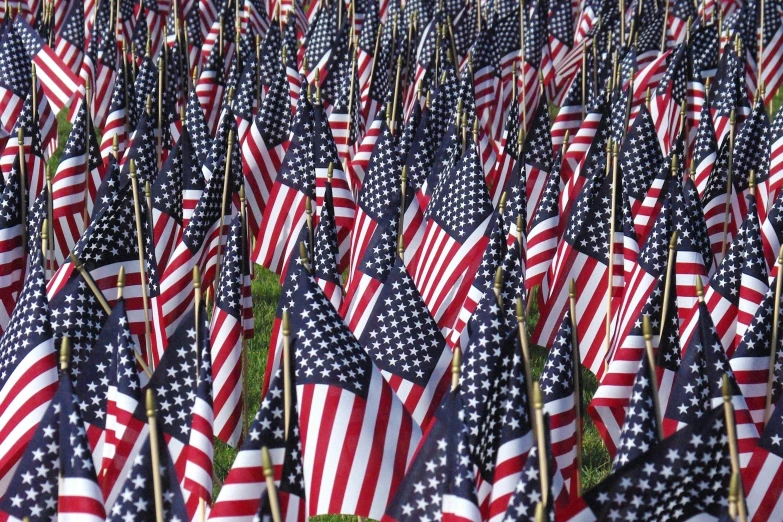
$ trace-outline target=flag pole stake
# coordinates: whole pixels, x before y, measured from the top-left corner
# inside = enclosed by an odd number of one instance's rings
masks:
[[[461,364],[462,356],[461,349],[459,346],[454,349],[451,364],[452,381],[451,386],[451,391],[454,392],[458,388],[460,379]]]
[[[663,334],[664,326],[668,312],[668,308],[669,298],[673,282],[674,274],[677,239],[677,232],[674,231],[670,240],[668,250],[668,258],[666,279],[664,289],[661,316],[661,324],[659,332],[659,337]]]
[[[249,420],[248,411],[249,407],[248,386],[248,379],[249,375],[247,345],[247,341],[244,324],[244,298],[242,309],[241,319],[242,325],[241,331],[242,349],[242,374],[243,420],[243,438],[246,438],[249,428]],[[242,283],[241,287],[244,296],[245,284],[245,262],[247,258],[248,251],[247,246],[247,226],[246,199],[243,184],[240,188],[240,208],[241,230],[241,273]]]
[[[605,323],[606,333],[606,349],[608,354],[611,348],[611,331],[613,286],[615,245],[614,236],[616,232],[616,208],[618,192],[617,188],[618,176],[618,145],[615,141],[612,146],[611,171],[612,178],[611,185],[611,197],[610,226],[608,252],[606,319]]]
[[[401,260],[404,261],[404,230],[405,220],[404,220],[406,205],[407,190],[408,170],[407,165],[403,165],[400,180],[401,198],[398,225],[397,248],[397,252]]]
[[[775,379],[775,366],[777,350],[777,346],[779,338],[779,330],[778,326],[780,315],[780,305],[781,291],[783,288],[783,246],[781,246],[777,262],[778,270],[776,278],[776,282],[773,309],[773,315],[770,348],[770,354],[765,406],[764,425],[768,423],[771,412],[773,388],[773,384]]]
[[[569,306],[571,325],[572,347],[573,381],[575,398],[574,405],[575,413],[576,463],[574,480],[578,497],[582,497],[582,441],[583,437],[582,430],[582,414],[581,369],[581,358],[579,348],[577,330],[576,303],[576,296],[575,283],[572,278],[569,285]]]
[[[42,231],[41,229],[42,252],[44,271],[45,280],[49,280],[49,245],[48,224],[48,220],[46,217],[43,222]]]
[[[145,264],[145,252],[141,218],[141,211],[139,197],[139,188],[135,160],[131,158],[129,161],[129,168],[132,187],[136,225],[137,242],[139,261],[139,269],[141,277],[140,283],[144,313],[145,331],[145,339],[148,364],[154,369],[151,341],[151,331],[149,313],[149,306],[147,288],[147,280]]]
[[[221,211],[219,227],[218,231],[219,237],[217,248],[216,265],[216,269],[214,278],[215,286],[219,280],[222,256],[222,238],[224,234],[223,230],[225,222],[225,217],[228,204],[229,194],[229,187],[231,175],[231,170],[234,142],[234,132],[232,128],[229,132],[227,140],[227,149],[224,172],[223,189],[221,205]]]
[[[156,522],[164,522],[164,513],[162,486],[160,472],[159,442],[156,414],[156,407],[155,394],[153,388],[148,388],[146,392],[146,412],[148,419],[152,474]]]
[[[26,186],[27,182],[26,175],[26,171],[24,147],[24,130],[22,125],[19,125],[17,134],[18,142],[19,169],[20,181],[20,191],[21,195],[20,200],[20,213],[22,229],[22,248],[23,252],[27,252],[27,225],[27,215],[28,199],[26,196],[27,191]]]

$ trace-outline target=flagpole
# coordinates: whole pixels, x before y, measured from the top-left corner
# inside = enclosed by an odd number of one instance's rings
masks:
[[[652,340],[653,334],[649,315],[644,314],[642,318],[643,333],[645,344],[645,350],[649,371],[651,392],[654,408],[656,424],[656,434],[659,441],[663,440],[662,422],[657,383],[655,359],[653,352]]]
[[[535,511],[535,516],[534,518],[535,522],[547,522],[545,506],[543,502],[539,502],[536,506]]]
[[[619,0],[619,5],[620,39],[620,44],[625,46],[625,0]]]
[[[283,373],[284,417],[285,439],[288,439],[290,428],[290,422],[292,410],[292,386],[290,352],[291,333],[290,328],[290,316],[288,310],[283,310],[282,314],[283,360]]]
[[[541,504],[548,505],[549,501],[549,463],[547,457],[547,452],[545,428],[543,409],[543,401],[539,381],[535,381],[532,385],[532,397],[535,421],[534,424],[538,456],[540,484]]]
[[[404,228],[405,220],[404,220],[406,205],[407,190],[408,170],[407,165],[403,165],[401,173],[400,184],[400,190],[401,198],[399,211],[397,237],[397,252],[401,260],[404,262]]]
[[[161,169],[162,151],[162,123],[164,76],[164,66],[162,58],[159,56],[157,61],[158,75],[157,112],[157,136],[156,159],[156,164],[158,169]]]
[[[352,59],[349,85],[348,112],[348,127],[345,139],[346,154],[349,154],[348,150],[351,144],[351,136],[354,124],[353,117],[354,95],[357,63],[358,57],[358,48],[353,51],[353,59]],[[342,167],[345,171],[345,166]]]
[[[227,140],[227,149],[224,172],[223,188],[221,206],[221,213],[219,222],[217,251],[216,262],[216,268],[214,280],[216,286],[219,280],[221,264],[223,231],[225,222],[225,218],[228,202],[232,159],[234,143],[234,132],[232,128],[229,132]]]
[[[27,215],[28,199],[26,196],[27,191],[26,186],[27,181],[26,176],[24,145],[24,130],[22,125],[19,125],[17,134],[18,142],[18,147],[19,165],[21,201],[20,210],[22,237],[22,251],[27,252],[26,238],[27,226]]]
[[[396,119],[399,100],[400,90],[400,81],[402,62],[402,56],[398,56],[396,70],[395,83],[395,87],[393,97],[393,101],[391,117],[389,121],[389,128],[392,135],[395,135]]]
[[[371,87],[373,80],[375,72],[378,54],[380,49],[380,44],[382,32],[382,26],[380,23],[376,32],[376,36],[373,57],[370,70],[370,74],[368,78],[367,85],[368,92]],[[395,17],[397,16],[395,12]]]
[[[45,281],[49,281],[49,257],[48,259],[49,251],[48,221],[45,217],[41,231],[42,251],[43,260],[44,264],[44,277]]]
[[[614,257],[615,251],[614,242],[615,228],[617,195],[618,147],[615,141],[612,147],[612,162],[611,173],[612,177],[611,188],[610,233],[609,231],[608,260],[607,293],[605,326],[606,330],[606,338],[605,342],[608,354],[611,347],[611,334],[613,285]]]
[[[587,92],[586,94],[587,64],[587,56],[586,41],[582,41],[582,46],[581,69],[581,106],[582,120],[584,120],[586,113],[586,100]]]
[[[575,477],[577,497],[582,497],[582,441],[583,437],[582,432],[582,404],[581,381],[580,370],[581,372],[581,357],[579,349],[577,330],[576,305],[576,298],[575,281],[571,279],[569,287],[569,307],[571,324],[572,362],[574,369],[573,373],[575,422],[575,434],[576,442],[575,446],[576,456]]]
[[[152,475],[156,522],[164,522],[164,511],[162,486],[160,472],[159,443],[156,413],[156,403],[154,390],[151,387],[146,390],[146,412],[148,420]]]
[[[670,6],[670,0],[666,0],[665,5],[663,23],[663,27],[662,31],[661,40],[660,53],[662,54],[666,51],[667,35],[668,17]]]
[[[198,266],[193,266],[192,277],[194,292],[194,331],[195,359],[195,382],[198,387],[199,379],[200,356],[201,352],[200,348],[201,344],[201,324],[200,311],[202,295],[201,288],[201,278]],[[198,504],[198,513],[200,522],[204,522],[206,517],[205,509],[205,502],[203,497],[199,495]]]
[[[764,16],[765,4],[765,0],[760,0],[760,18],[758,38],[758,46],[757,69],[757,85],[761,85],[763,74],[763,60],[764,38],[764,30],[765,20]]]
[[[263,472],[267,488],[267,496],[272,517],[273,522],[281,522],[282,518],[280,508],[274,477],[274,469],[269,451],[267,446],[262,446],[261,451]]]
[[[772,327],[768,376],[766,391],[764,425],[768,424],[771,413],[773,385],[775,379],[775,360],[777,351],[776,348],[778,343],[779,335],[778,325],[780,316],[780,305],[781,291],[783,288],[783,246],[781,246],[777,260],[778,272],[777,272],[774,298]]]
[[[139,191],[135,160],[132,158],[129,159],[129,168],[132,187],[136,225],[137,242],[139,261],[139,267],[141,279],[140,283],[144,313],[145,329],[145,339],[147,355],[147,362],[150,367],[154,369],[154,363],[151,344],[151,331],[149,313],[149,306],[147,290],[147,280],[144,255],[144,243],[141,220],[141,212],[139,198]]]
[[[661,316],[661,324],[659,332],[659,338],[663,333],[664,327],[668,312],[669,298],[673,282],[674,274],[677,239],[678,236],[677,231],[673,231],[668,248],[668,254],[666,278],[664,285],[664,289]],[[673,158],[676,158],[676,154]]]
[[[84,189],[83,196],[84,200],[83,217],[83,225],[86,230],[87,224],[90,216],[88,207],[89,193],[89,189],[90,167],[89,163],[90,157],[90,104],[90,97],[91,91],[89,78],[85,78],[85,83],[85,134],[85,150],[84,159],[85,163],[84,182]],[[114,140],[119,139],[115,133]],[[50,199],[51,197],[51,186],[50,189]]]
[[[453,393],[458,388],[460,379],[461,363],[462,356],[460,347],[456,347],[453,352],[451,364],[451,371],[452,375],[451,390]]]
[[[246,438],[249,427],[248,420],[248,409],[249,405],[248,388],[248,375],[249,371],[248,366],[247,341],[244,322],[244,309],[245,273],[244,273],[247,256],[247,226],[246,201],[244,185],[240,186],[240,209],[241,231],[241,239],[240,243],[241,261],[240,267],[242,296],[243,294],[240,319],[242,327],[241,330],[242,367],[243,427],[243,438]]]
[[[737,505],[737,518],[738,522],[747,522],[747,511],[743,491],[739,456],[735,421],[731,387],[729,381],[728,374],[724,374],[722,378],[722,392],[726,427],[729,447],[732,470],[732,474],[737,477],[738,486],[734,489],[738,492]],[[697,291],[700,301],[703,302],[703,289],[699,293],[700,281],[698,277]]]

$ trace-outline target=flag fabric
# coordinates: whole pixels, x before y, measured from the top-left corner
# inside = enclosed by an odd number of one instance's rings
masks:
[[[25,233],[23,222],[22,205],[23,197],[21,193],[19,161],[17,158],[3,186],[0,196],[0,204],[4,210],[0,214],[0,281],[2,285],[0,292],[0,333],[5,331],[13,314],[22,288],[25,275],[25,254],[23,248],[23,237]]]
[[[780,508],[781,488],[780,474],[783,470],[783,454],[781,450],[783,427],[783,404],[780,400],[774,405],[774,409],[745,470],[742,477],[746,495],[746,500],[748,511],[748,520],[755,521],[767,520],[771,522],[782,520],[783,516]]]
[[[71,4],[60,31],[55,40],[55,52],[62,60],[65,65],[70,69],[73,74],[78,74],[84,53],[85,39],[85,16],[84,3],[77,2]]]
[[[654,403],[657,398],[653,396],[652,382],[656,377],[646,357],[642,357],[634,382],[622,431],[619,438],[618,450],[613,459],[613,470],[617,470],[628,464],[655,447],[658,441],[659,428]]]
[[[320,211],[318,223],[313,233],[313,243],[311,247],[313,255],[313,271],[316,281],[324,294],[336,310],[340,310],[343,296],[342,282],[338,266],[339,252],[337,232],[335,224],[333,199],[332,194],[332,184],[327,181],[323,202]]]

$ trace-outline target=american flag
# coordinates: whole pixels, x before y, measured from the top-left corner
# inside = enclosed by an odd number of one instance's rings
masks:
[[[257,100],[257,93],[258,87],[256,83],[256,72],[257,68],[255,56],[255,52],[250,52],[239,61],[239,55],[233,64],[242,64],[241,74],[235,87],[235,91],[232,108],[236,117],[238,133],[238,142],[241,146],[244,142],[246,138],[260,100]]]
[[[745,468],[758,439],[758,432],[734,376],[704,301],[700,298],[698,306],[698,328],[687,343],[679,369],[674,379],[671,395],[666,409],[663,424],[665,434],[669,435],[685,426],[704,423],[704,417],[709,415],[709,411],[722,403],[721,379],[724,374],[728,374],[736,424],[740,464]]]
[[[330,512],[351,513],[378,519],[400,483],[405,469],[421,437],[421,431],[364,350],[323,295],[312,277],[301,264],[295,264],[290,275],[298,284],[289,311],[291,319],[291,353],[297,391],[297,407],[303,451],[305,485],[309,516]],[[317,352],[308,348],[317,334],[321,339]],[[337,419],[352,419],[350,423],[340,423]],[[333,362],[323,367],[324,358]],[[340,455],[340,459],[332,460],[331,455]],[[380,474],[370,470],[384,470]]]
[[[77,84],[78,80],[76,76],[70,69],[40,37],[37,32],[23,19],[17,18],[12,27],[21,39],[29,58],[36,66],[37,74],[46,95],[56,112],[62,110],[68,103],[78,88]]]
[[[151,189],[152,236],[157,264],[162,267],[168,266],[170,258],[180,240],[183,227],[183,204],[184,182],[186,175],[190,178],[201,176],[200,162],[192,144],[189,132],[184,127],[179,141],[168,155],[159,173],[152,182]]]
[[[315,279],[324,294],[336,310],[340,310],[343,298],[341,272],[338,268],[339,248],[334,214],[335,210],[333,203],[332,188],[331,183],[327,182],[324,195],[323,204],[320,208],[318,223],[313,233],[313,242],[311,246],[313,258],[313,271]],[[304,243],[309,243],[307,238]],[[302,234],[306,233],[303,229]]]
[[[16,31],[6,27],[3,32],[3,37],[0,43],[0,58],[4,66],[0,71],[0,105],[3,109],[0,113],[0,121],[4,130],[10,134],[21,112],[25,97],[29,91],[31,83],[30,68],[30,62],[26,57],[24,44]]]
[[[25,162],[26,186],[28,198],[28,208],[32,207],[34,202],[46,185],[45,162],[41,146],[41,137],[39,133],[40,127],[33,119],[32,99],[29,93],[24,101],[22,109],[14,126],[13,131],[6,141],[5,148],[0,156],[0,168],[4,176],[8,175],[14,163],[18,158],[20,145],[18,138],[18,133],[21,129],[23,136],[23,146]]]
[[[186,115],[183,129],[187,129],[191,137],[191,141],[199,160],[199,164],[204,165],[210,151],[212,139],[204,118],[204,114],[198,101],[194,86],[190,92],[186,107]],[[190,175],[185,171],[183,202],[183,227],[187,225],[206,185],[204,177],[199,170],[198,175]]]
[[[547,102],[545,97],[542,97],[531,125],[530,131],[525,141],[523,152],[527,183],[527,215],[534,216],[542,196],[549,173],[552,172],[552,165],[553,159],[550,132],[550,122]]]
[[[350,257],[349,253],[351,242],[351,230],[353,226],[356,206],[351,188],[341,163],[324,107],[316,102],[313,108],[313,124],[311,150],[313,166],[315,170],[315,204],[320,213],[325,203],[325,193],[327,184],[331,186],[332,196],[332,215],[337,236],[338,252],[337,262],[339,271],[343,272],[348,266]],[[332,170],[330,181],[329,176],[330,165]]]
[[[608,362],[606,373],[587,410],[594,422],[606,446],[613,454],[619,447],[620,435],[626,413],[625,409],[633,393],[634,382],[645,348],[642,329],[641,316],[649,315],[655,335],[660,331],[663,296],[666,286],[669,251],[672,233],[679,226],[673,222],[673,217],[682,214],[681,190],[678,183],[672,183],[664,200],[663,205],[649,237],[630,276],[622,301],[614,320],[614,338],[611,358]],[[669,281],[670,293],[675,280]],[[654,336],[653,347],[658,342]],[[677,277],[672,271],[672,278]]]
[[[667,40],[666,47],[673,47],[683,42],[689,29],[688,25],[697,15],[694,4],[685,0],[675,0],[670,6],[668,17],[666,21]]]
[[[743,483],[746,493],[745,497],[748,510],[748,519],[755,522],[764,520],[775,521],[781,520],[780,498],[783,491],[783,482],[780,477],[783,472],[783,439],[781,435],[783,431],[783,400],[778,400],[762,434],[747,466],[742,475]]]
[[[265,502],[268,487],[263,479],[262,458],[262,447],[268,448],[273,466],[277,494],[281,505],[282,521],[287,522],[303,522],[306,518],[302,453],[297,415],[292,415],[287,436],[285,431],[284,412],[284,382],[282,370],[277,370],[254,418],[249,428],[248,433],[226,478],[210,514],[210,520],[216,522],[252,522],[266,519],[261,516],[266,507]]]
[[[244,416],[243,407],[243,375],[242,362],[244,343],[242,324],[243,310],[243,277],[245,266],[246,247],[243,243],[241,219],[237,216],[231,224],[221,267],[220,277],[217,286],[215,304],[210,325],[214,415],[214,432],[217,437],[232,446],[236,447],[240,439]]]
[[[656,410],[653,383],[656,378],[654,368],[650,367],[647,356],[642,356],[638,371],[635,377],[631,394],[629,398],[627,410],[616,453],[613,460],[613,472],[621,468],[655,447],[658,441],[659,428]]]
[[[459,388],[448,393],[437,411],[433,426],[422,443],[395,496],[386,510],[382,522],[410,522],[424,520],[456,520],[468,522],[479,522],[483,520],[478,504],[475,478],[475,465],[470,455],[469,428],[466,423],[465,399]]]
[[[304,55],[307,61],[309,71],[307,77],[308,82],[313,84],[317,71],[319,78],[319,82],[323,82],[328,74],[333,45],[337,40],[340,29],[337,24],[337,13],[338,7],[336,3],[331,5],[322,4],[322,8],[318,10],[309,30],[305,41],[303,45]]]
[[[215,135],[221,108],[225,87],[224,63],[222,53],[218,52],[213,52],[208,56],[195,87],[195,91],[198,97],[199,104],[204,112],[206,124],[211,136]]]
[[[494,288],[487,288],[468,326],[469,338],[465,351],[464,371],[461,385],[464,391],[466,417],[465,421],[469,428],[471,454],[478,467],[478,501],[485,519],[495,519],[503,514],[521,472],[524,458],[532,444],[530,408],[526,391],[525,369],[518,337],[516,318],[512,318],[515,300],[520,298],[520,282],[513,277],[507,277],[496,296]],[[503,274],[513,275],[509,269]]]
[[[83,2],[72,2],[60,31],[55,40],[55,52],[63,62],[71,71],[75,76],[79,73],[83,56],[83,50],[85,46],[85,11]]]
[[[688,63],[685,44],[681,44],[675,52],[651,100],[650,109],[650,114],[655,125],[661,147],[664,154],[669,154],[675,140],[680,133],[680,109],[686,103],[687,71]]]
[[[679,276],[676,280],[677,286],[678,306],[684,315],[695,307],[697,299],[694,282],[696,276],[700,277],[705,284],[715,269],[715,261],[711,248],[707,225],[701,206],[697,190],[692,180],[686,176],[682,186],[683,204],[680,215],[687,216],[677,226],[678,236],[676,272]]]
[[[400,256],[396,254],[380,287],[362,318],[363,322],[354,329],[358,340],[371,356],[374,362],[416,422],[426,430],[449,383],[448,369],[451,359],[451,352],[416,288]],[[417,350],[413,353],[404,348],[406,339],[416,339]]]
[[[760,67],[765,88],[769,101],[775,96],[783,81],[783,75],[780,71],[781,61],[783,57],[783,25],[781,21],[781,3],[777,1],[763,3],[764,15],[763,31],[759,45],[763,46]]]
[[[572,492],[576,491],[573,481],[577,476],[575,466],[577,464],[576,453],[580,449],[576,447],[576,430],[582,427],[577,425],[575,403],[581,400],[581,390],[575,390],[574,371],[581,371],[578,362],[573,360],[574,350],[570,312],[566,312],[548,355],[539,381],[543,397],[543,410],[549,417],[552,440],[552,454],[563,479],[565,487]]]
[[[268,204],[264,209],[252,258],[257,263],[279,274],[284,274],[299,237],[299,232],[305,225],[305,203],[307,198],[315,199],[315,174],[314,157],[312,151],[314,127],[312,106],[304,96],[299,102],[293,128],[293,136],[269,196]]]
[[[196,347],[196,314],[195,307],[184,313],[181,322],[169,339],[169,348],[165,351],[149,381],[147,388],[156,394],[158,429],[162,439],[159,446],[163,463],[163,453],[167,451],[173,475],[179,483],[184,477],[190,449],[190,434],[194,431],[192,411],[196,402],[199,352]],[[125,430],[124,437],[118,444],[110,467],[102,480],[102,487],[106,503],[112,510],[124,501],[122,478],[133,475],[132,469],[147,444],[149,432],[144,400],[137,404]],[[208,332],[205,327],[206,316],[201,315],[202,326],[199,330],[200,342],[206,343]]]
[[[780,212],[783,212],[783,198],[779,195],[770,209],[766,220],[762,225],[761,230],[764,252],[767,263],[768,270],[771,277],[776,275],[778,271],[776,260],[779,254],[781,244],[783,244],[783,230],[778,226],[783,217]]]
[[[569,522],[591,522],[619,517],[648,522],[660,520],[682,521],[698,519],[701,514],[705,520],[713,520],[723,511],[731,473],[723,407],[706,411],[699,423],[688,427],[661,442],[656,448],[645,453],[585,493],[584,500],[586,506],[580,509],[574,503],[576,513],[563,519]],[[693,486],[682,487],[683,477],[688,477]]]
[[[693,153],[690,160],[694,170],[695,177],[694,182],[700,195],[703,195],[707,187],[709,178],[717,158],[718,149],[713,121],[710,110],[710,102],[706,100],[702,106],[701,113],[697,129],[696,137],[693,147]]]
[[[25,253],[23,249],[23,239],[24,229],[22,221],[21,190],[20,180],[19,163],[17,159],[3,186],[0,196],[0,206],[4,209],[0,214],[0,281],[2,285],[0,292],[0,332],[4,332],[14,311],[22,287],[25,270]]]
[[[128,430],[136,431],[144,422],[132,416],[141,399],[141,384],[146,382],[148,378],[144,373],[138,372],[136,359],[141,355],[132,339],[126,312],[124,299],[118,298],[116,303],[104,325],[97,340],[98,344],[107,347],[109,363],[105,376],[101,376],[101,381],[106,380],[105,403],[105,435],[102,448],[102,461],[99,476],[103,477],[111,467],[118,446]]]
[[[129,104],[134,106],[131,121],[131,128],[138,129],[144,113],[149,111],[149,116],[157,120],[158,77],[157,70],[157,65],[151,55],[147,54],[143,58],[133,83],[133,100],[129,99]],[[149,110],[146,109],[148,98],[150,101]]]
[[[187,367],[187,355],[181,358],[185,363],[182,368],[190,373],[184,380],[187,384],[194,374],[196,378],[193,388],[174,399],[175,405],[180,404],[183,399],[192,400],[190,411],[184,410],[190,415],[189,426],[184,428],[187,444],[183,451],[186,460],[184,470],[184,475],[180,475],[183,486],[187,510],[191,520],[195,519],[203,505],[210,506],[212,501],[214,448],[213,437],[214,430],[213,391],[210,330],[205,306],[203,299],[198,305],[198,315],[192,331],[188,331],[188,338],[197,337],[190,342],[182,345],[175,345],[171,348],[185,353],[191,345],[195,354],[190,354],[195,364],[191,367]]]
[[[106,522],[122,522],[127,519],[131,518],[145,522],[155,520],[155,496],[152,473],[160,473],[162,507],[164,519],[173,522],[184,522],[190,520],[186,511],[172,456],[166,446],[164,433],[158,431],[158,456],[160,467],[156,471],[152,465],[151,443],[149,433],[146,429],[139,437],[141,445],[125,475],[124,483],[120,484],[120,493],[110,508]]]
[[[470,139],[464,156],[450,169],[442,173],[432,192],[432,198],[426,210],[426,226],[420,248],[410,262],[409,269],[426,304],[441,329],[451,327],[466,297],[487,242],[486,232],[491,220],[492,210],[478,153],[478,144]]]
[[[0,377],[0,403],[3,407],[0,414],[0,432],[2,439],[0,446],[0,483],[5,490],[29,442],[33,439],[36,429],[57,389],[57,360],[51,326],[49,305],[45,291],[46,285],[40,245],[40,233],[32,232],[34,241],[27,243],[30,250],[30,264],[18,301],[4,334],[0,339],[0,351],[2,355]],[[40,226],[45,215],[45,204],[38,207],[40,215],[30,221]]]
[[[194,291],[192,273],[194,267],[199,266],[202,279],[201,283],[203,288],[211,288],[215,277],[218,245],[224,243],[224,231],[220,229],[226,161],[230,161],[226,212],[227,216],[223,223],[224,227],[228,225],[233,209],[231,202],[241,180],[236,180],[236,175],[239,171],[238,154],[237,149],[233,150],[232,158],[227,159],[227,128],[235,127],[235,119],[230,114],[222,120],[221,131],[213,144],[212,150],[202,166],[202,172],[207,180],[205,188],[188,223],[184,226],[181,237],[160,279],[160,294],[153,309],[153,315],[158,314],[157,319],[160,329],[165,329],[166,336],[171,334],[185,311],[192,308]],[[160,357],[165,346],[165,338],[156,340],[157,344],[155,358]]]
[[[289,144],[290,104],[289,86],[283,64],[274,59],[271,64],[276,67],[270,74],[269,88],[254,119],[242,148],[243,172],[247,187],[248,225],[253,236],[257,235],[261,225],[263,213],[275,180],[286,153]]]
[[[773,286],[768,290],[756,312],[750,325],[729,360],[730,365],[759,433],[763,433],[766,410],[766,384],[769,378],[769,370],[771,365],[777,369],[778,364],[777,357],[781,343],[778,339],[778,347],[771,347],[771,330],[773,321],[774,291],[776,281],[773,277]],[[779,391],[779,384],[775,381],[771,395],[773,402]],[[773,361],[769,360],[772,351]]]
[[[341,162],[347,165],[353,158],[363,124],[361,120],[361,109],[359,93],[359,81],[355,73],[357,65],[354,58],[352,68],[353,74],[348,74],[344,78],[331,110],[328,120]]]
[[[88,113],[83,105],[78,114],[62,154],[58,168],[52,180],[52,212],[54,237],[49,241],[54,241],[55,268],[63,263],[85,228],[85,219],[91,214],[98,187],[101,183],[105,171],[99,155],[97,142]]]
[[[541,284],[550,266],[557,249],[562,230],[558,202],[564,184],[561,178],[561,171],[563,158],[560,153],[556,158],[552,168],[547,177],[536,211],[532,216],[529,229],[526,235],[526,260],[525,285],[528,291]]]
[[[117,136],[118,155],[118,159],[122,157],[127,147],[129,138],[129,118],[128,109],[126,106],[126,81],[125,74],[120,73],[116,75],[105,123],[102,128],[102,138],[100,148],[101,156],[105,163],[112,151],[114,136]]]
[[[22,520],[41,521],[55,519],[77,519],[92,522],[105,521],[103,498],[98,483],[77,399],[67,371],[62,371],[59,378],[59,387],[43,415],[8,485],[0,505],[0,511],[10,520]]]
[[[691,35],[688,47],[691,57],[693,74],[703,80],[714,77],[717,71],[718,65],[718,60],[720,55],[719,48],[719,38],[717,24],[706,24],[700,23],[691,27]]]
[[[571,0],[558,0],[551,2],[548,23],[548,32],[549,54],[553,68],[556,73],[563,70],[567,64],[566,59],[574,46],[574,27]],[[571,81],[571,76],[563,78],[553,78],[547,85],[547,97],[559,106],[567,92]],[[580,82],[575,76],[575,81]]]
[[[710,174],[701,201],[704,217],[707,227],[709,241],[712,253],[717,265],[722,261],[725,252],[737,234],[743,218],[739,213],[741,196],[736,189],[736,185],[732,179],[732,187],[729,187],[729,172],[730,140],[726,139],[719,148],[717,157]],[[725,212],[728,206],[729,212]]]
[[[769,203],[766,182],[770,168],[770,125],[763,97],[757,96],[751,113],[739,129],[736,136],[734,151],[734,166],[732,182],[736,191],[742,196],[747,196],[750,188],[751,171],[755,174],[755,180],[759,216],[765,220]],[[745,216],[748,210],[742,197],[739,209],[740,215]],[[737,214],[736,209],[733,214]]]
[[[583,98],[581,82],[581,72],[578,72],[571,84],[567,89],[559,110],[554,120],[550,131],[554,154],[561,150],[566,131],[570,134],[571,140],[575,140],[575,138],[583,127],[583,116],[587,110],[583,105]]]
[[[246,0],[244,3],[244,10],[242,16],[243,31],[247,29],[251,29],[254,35],[265,37],[270,26],[270,19],[264,0]]]
[[[728,140],[730,121],[730,114],[733,109],[738,122],[742,122],[741,108],[745,101],[741,99],[745,94],[745,90],[738,87],[743,75],[739,58],[731,45],[727,47],[721,55],[720,64],[710,94],[710,98],[717,140],[718,145],[722,146],[723,142]]]
[[[491,172],[486,178],[488,189],[494,206],[498,205],[500,198],[519,159],[521,134],[519,125],[520,117],[518,97],[512,97],[509,110],[506,116],[503,133],[499,142],[493,143],[497,150],[497,157]]]

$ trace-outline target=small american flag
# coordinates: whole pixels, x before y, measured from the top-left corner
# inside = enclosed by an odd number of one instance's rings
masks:
[[[85,14],[83,2],[76,2],[71,4],[60,31],[55,40],[55,53],[61,58],[63,62],[71,71],[75,75],[79,73],[83,56],[83,50],[85,46]]]
[[[274,469],[277,495],[280,502],[283,522],[304,522],[306,518],[302,453],[297,415],[291,417],[288,436],[285,436],[284,407],[283,397],[284,389],[282,370],[277,370],[254,418],[248,430],[248,434],[225,480],[210,514],[210,520],[214,522],[254,522],[267,519],[261,515],[269,507],[265,504],[267,489],[266,483],[262,478],[262,447],[268,447]]]
[[[251,233],[256,236],[261,226],[263,213],[275,180],[285,157],[289,142],[290,112],[290,98],[288,82],[283,64],[276,60],[272,60],[270,65],[275,67],[270,73],[268,90],[250,127],[245,141],[242,145],[242,162],[247,191],[248,223]]]
[[[5,520],[16,521],[29,517],[35,522],[55,519],[77,519],[92,522],[100,522],[106,520],[102,494],[97,482],[96,474],[79,407],[70,379],[66,371],[61,373],[57,391],[45,411],[20,461],[0,503],[0,511],[6,516]]]
[[[362,347],[355,339],[302,264],[294,264],[290,276],[298,284],[289,311],[291,319],[291,352],[297,392],[297,406],[303,453],[305,485],[309,516],[330,512],[351,513],[378,519],[400,483],[406,468],[421,437],[421,431]],[[318,351],[310,348],[316,335],[320,338]],[[329,455],[342,455],[337,461],[331,461]],[[338,419],[354,419],[349,423],[342,423]],[[371,470],[384,469],[380,475]],[[333,361],[325,366],[324,360]]]
[[[704,24],[700,23],[696,26],[692,27],[690,41],[688,47],[691,57],[693,73],[703,80],[715,76],[718,66],[718,60],[720,55],[719,48],[719,37],[717,29],[717,24]]]
[[[668,154],[672,148],[673,144],[680,132],[680,109],[686,102],[687,72],[688,63],[685,44],[681,44],[675,52],[651,100],[650,113],[655,126],[663,153]]]
[[[531,125],[530,131],[525,141],[523,154],[527,183],[527,215],[534,216],[542,196],[548,175],[552,170],[552,162],[553,158],[548,107],[546,99],[542,97]]]
[[[779,503],[783,489],[783,439],[781,435],[783,431],[783,401],[779,400],[774,406],[774,410],[743,474],[743,485],[747,494],[748,520],[779,520]]]
[[[706,100],[702,107],[695,140],[693,147],[693,153],[690,161],[695,167],[695,177],[694,182],[700,195],[703,195],[707,187],[707,184],[717,158],[718,149],[713,121],[710,110],[710,102]]]
[[[619,439],[618,450],[613,459],[613,471],[616,471],[655,447],[658,441],[658,423],[654,401],[652,383],[656,376],[653,369],[649,366],[648,358],[643,356],[640,362],[639,368],[634,381],[622,430]]]
[[[0,289],[0,332],[4,332],[8,325],[23,286],[23,281],[25,270],[25,254],[22,247],[23,237],[21,194],[19,163],[17,159],[3,186],[0,196],[0,205],[4,210],[0,214],[0,281],[3,285]]]
[[[459,389],[448,393],[437,411],[433,426],[422,443],[395,496],[387,508],[381,522],[410,522],[424,520],[449,520],[469,522],[480,522],[482,517],[478,504],[475,480],[475,465],[470,456],[469,429],[466,422],[465,400]]]
[[[116,75],[116,77],[111,95],[111,100],[109,105],[105,123],[102,129],[102,139],[100,148],[101,156],[105,163],[112,151],[114,136],[117,136],[118,144],[118,159],[122,157],[128,145],[129,136],[128,124],[129,126],[129,117],[128,110],[125,99],[126,93],[126,82],[125,75],[121,73]]]
[[[39,36],[37,32],[23,18],[17,18],[13,27],[22,40],[28,56],[36,66],[37,74],[46,95],[57,112],[63,109],[68,103],[78,88],[77,84],[78,80],[75,74],[71,70]]]
[[[332,185],[327,182],[324,195],[324,203],[320,210],[319,220],[314,232],[312,249],[313,259],[313,272],[317,283],[336,310],[340,310],[343,298],[342,279],[337,265],[339,254],[338,241],[334,215],[335,209],[333,204]]]
[[[205,115],[205,120],[211,136],[214,136],[217,126],[225,88],[224,61],[221,53],[217,52],[212,52],[209,56],[202,70],[195,88],[199,103]]]
[[[590,522],[610,519],[615,516],[619,518],[633,518],[638,521],[651,522],[663,519],[680,522],[693,519],[703,515],[709,519],[717,518],[724,508],[731,472],[723,407],[705,412],[700,422],[685,429],[659,443],[656,448],[645,453],[585,493],[584,500],[586,507],[579,509],[575,502],[573,511],[579,511],[563,519],[569,522]],[[690,485],[682,485],[683,477],[690,477]]]

